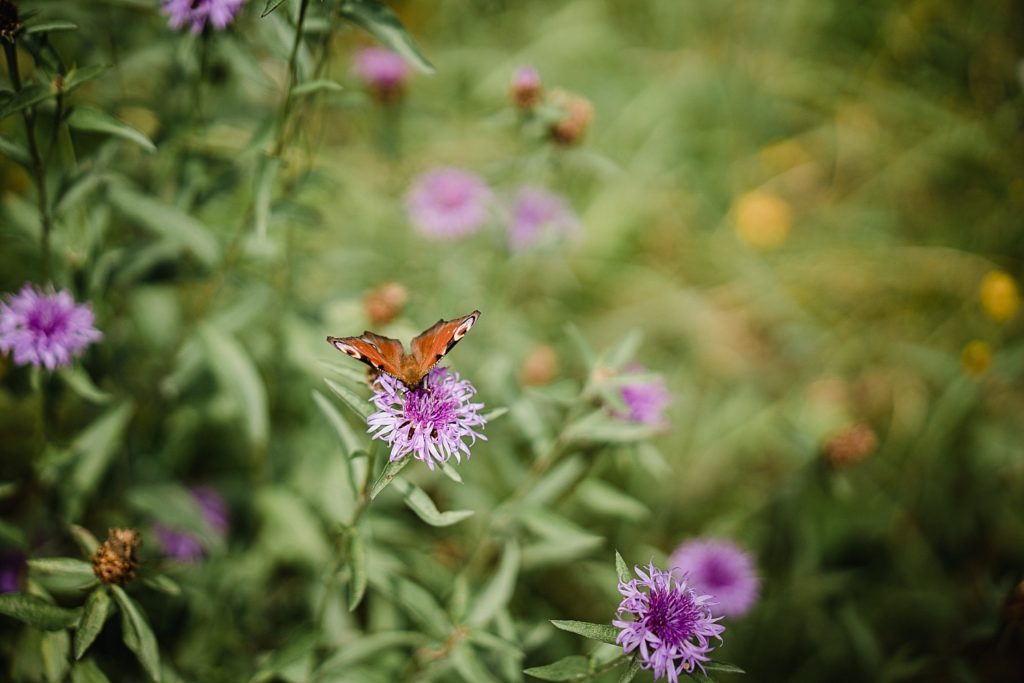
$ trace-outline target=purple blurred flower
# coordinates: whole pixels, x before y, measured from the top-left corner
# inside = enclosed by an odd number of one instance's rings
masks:
[[[102,334],[93,327],[94,317],[90,307],[86,304],[78,305],[66,290],[43,292],[27,282],[17,295],[9,295],[6,303],[0,303],[0,352],[13,351],[14,362],[19,365],[31,364],[37,367],[44,366],[51,371],[60,366],[70,365],[72,357],[80,354],[89,344],[102,338]]]
[[[361,50],[356,54],[353,66],[353,72],[369,87],[379,101],[387,103],[393,102],[401,96],[410,71],[408,65],[400,55],[390,50],[378,47],[369,47]]]
[[[658,427],[665,427],[669,424],[663,413],[673,397],[666,386],[664,379],[660,376],[649,379],[632,382],[624,382],[620,387],[620,395],[628,411],[615,413],[617,417]],[[648,369],[636,364],[627,368],[625,374],[645,374]]]
[[[698,538],[684,543],[675,550],[670,559],[671,566],[676,575],[685,577],[696,591],[709,594],[715,599],[715,613],[735,617],[745,614],[755,603],[759,593],[759,580],[756,574],[752,556],[730,540]]]
[[[475,428],[484,426],[486,421],[478,412],[484,404],[469,402],[477,391],[468,380],[460,380],[458,373],[450,373],[447,368],[436,367],[428,373],[419,387],[410,389],[402,382],[388,375],[380,374],[375,383],[375,393],[371,400],[378,409],[367,420],[373,438],[386,441],[391,448],[390,461],[397,461],[410,454],[434,469],[436,463],[445,463],[452,455],[460,464],[462,455],[470,457],[470,446],[478,439],[487,440]]]
[[[679,674],[689,674],[709,660],[708,654],[713,648],[709,638],[717,638],[721,644],[724,627],[716,623],[721,617],[713,618],[709,609],[710,595],[700,595],[683,580],[676,580],[670,572],[661,571],[651,563],[645,571],[635,566],[635,572],[640,578],[618,583],[618,588],[623,597],[612,624],[621,629],[617,640],[627,654],[639,650],[639,660],[643,669],[653,670],[655,680],[665,675],[672,683],[677,683]],[[633,619],[629,621],[621,619],[627,614]]]
[[[27,564],[26,556],[22,553],[17,551],[4,551],[0,553],[0,594],[16,592],[20,591]]]
[[[537,70],[530,66],[522,66],[514,73],[512,81],[511,96],[514,103],[518,108],[528,111],[541,102],[543,88],[541,79]]]
[[[405,199],[408,215],[414,227],[423,235],[437,239],[454,239],[477,231],[487,219],[492,192],[479,176],[456,168],[441,168],[422,173],[414,182]]]
[[[512,249],[518,251],[528,248],[542,238],[545,231],[555,233],[561,236],[570,236],[578,232],[580,227],[579,218],[564,197],[540,187],[528,186],[520,190],[512,208],[509,230],[509,242]]]
[[[199,34],[208,21],[216,30],[223,30],[230,23],[246,0],[162,0],[163,4],[162,12],[170,17],[169,23],[172,28],[180,28],[187,24],[191,24],[191,32]]]
[[[163,549],[166,556],[182,562],[195,562],[201,559],[208,548],[203,539],[190,532],[174,528],[162,523],[157,523],[154,528],[157,538]],[[215,535],[222,539],[226,536],[229,528],[228,511],[224,499],[212,486],[196,486],[189,491],[198,504],[206,523]]]

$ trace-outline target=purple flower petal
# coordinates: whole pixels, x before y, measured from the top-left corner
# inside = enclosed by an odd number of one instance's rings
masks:
[[[94,317],[88,304],[78,305],[66,290],[43,292],[27,282],[17,295],[9,295],[5,303],[0,303],[0,352],[13,352],[14,362],[18,365],[32,365],[53,370],[58,367],[70,365],[72,358],[81,354],[88,345],[102,338],[102,334],[93,327]]]
[[[698,538],[686,542],[677,548],[670,560],[673,571],[679,576],[685,576],[697,592],[710,594],[716,601],[715,612],[727,616],[737,617],[746,613],[757,600],[760,582],[756,574],[753,557],[730,540]]]
[[[230,24],[246,0],[163,0],[162,12],[169,17],[169,25],[176,29],[190,23],[190,28],[193,33],[200,33],[208,21],[216,30],[222,30]]]
[[[469,402],[476,391],[470,382],[442,367],[436,367],[428,373],[419,387],[410,389],[400,381],[387,375],[382,375],[375,381],[375,393],[371,400],[378,409],[367,420],[372,437],[387,442],[391,448],[390,461],[400,460],[410,454],[427,464],[431,469],[453,457],[460,463],[462,456],[469,457],[471,445],[478,439],[487,439],[475,429],[484,427],[486,421],[478,412],[484,404]]]
[[[515,251],[521,251],[531,246],[543,238],[546,233],[569,237],[579,232],[580,223],[578,216],[565,198],[541,187],[528,186],[521,189],[517,196],[512,208],[509,229],[509,245]]]
[[[481,178],[471,173],[454,168],[440,168],[423,173],[414,182],[405,199],[408,215],[415,229],[425,236],[437,239],[453,239],[477,232],[487,219],[492,192]]]

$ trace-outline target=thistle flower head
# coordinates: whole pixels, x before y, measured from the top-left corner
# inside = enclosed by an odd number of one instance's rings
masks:
[[[565,198],[541,187],[528,186],[521,189],[516,198],[512,208],[509,229],[509,243],[511,248],[516,251],[524,250],[542,239],[546,232],[562,236],[572,236],[580,230],[580,221],[574,210]]]
[[[177,29],[189,24],[192,32],[197,34],[201,32],[208,22],[217,30],[224,30],[232,21],[246,0],[163,0],[163,13],[169,16],[169,25],[173,28]]]
[[[387,49],[378,47],[367,47],[358,52],[353,63],[353,73],[367,85],[376,100],[386,104],[395,102],[402,97],[409,74],[409,67],[405,60],[397,53]]]
[[[661,376],[648,379],[639,379],[634,382],[623,383],[620,388],[620,396],[626,408],[625,412],[619,411],[614,414],[619,418],[663,428],[668,426],[668,422],[663,413],[673,398]],[[648,371],[643,366],[636,364],[628,367],[625,372],[626,375],[632,374],[641,375]]]
[[[425,236],[436,239],[455,239],[475,232],[486,222],[492,192],[479,176],[456,168],[439,168],[421,174],[414,182],[405,199],[408,215],[415,229]]]
[[[655,679],[665,677],[673,683],[677,683],[680,674],[689,674],[709,660],[708,654],[714,648],[709,639],[716,638],[720,642],[724,627],[717,623],[721,617],[712,617],[709,606],[712,599],[710,595],[699,595],[684,579],[678,580],[669,572],[658,569],[652,563],[646,569],[634,568],[638,578],[619,583],[618,588],[623,597],[612,624],[621,629],[617,640],[627,654],[637,651],[642,669],[653,671]]]
[[[193,533],[172,527],[162,523],[154,525],[154,532],[166,556],[178,561],[190,563],[200,560],[207,551],[207,542]],[[226,536],[229,526],[227,506],[223,498],[215,488],[208,486],[199,486],[191,489],[190,493],[197,503],[206,523],[216,536],[222,538]]]
[[[87,304],[78,305],[66,290],[43,292],[27,282],[18,294],[8,296],[6,302],[0,302],[0,352],[13,351],[14,362],[19,365],[31,365],[52,370],[59,366],[70,365],[72,357],[79,355],[91,343],[102,338],[102,334],[93,327],[94,315]]]
[[[746,613],[758,599],[759,582],[751,555],[730,540],[698,538],[684,543],[677,548],[670,558],[671,567],[677,576],[684,576],[695,591],[711,595],[715,599],[714,613],[735,618]]]
[[[537,70],[530,66],[521,66],[513,75],[511,91],[511,98],[516,107],[525,111],[531,110],[541,101],[543,91],[541,78]]]
[[[137,547],[142,543],[138,532],[134,529],[116,528],[110,528],[106,539],[97,549],[92,558],[93,572],[102,583],[122,585],[135,577],[139,564],[136,553]]]
[[[396,461],[410,455],[426,463],[431,469],[453,457],[460,463],[463,456],[470,457],[470,446],[478,439],[487,439],[476,430],[485,426],[485,420],[478,412],[484,404],[470,402],[476,391],[470,382],[442,367],[434,367],[419,386],[411,389],[395,378],[381,374],[374,383],[375,392],[371,400],[378,409],[366,420],[373,438],[385,441],[391,448],[390,461]]]
[[[552,91],[550,98],[552,104],[562,110],[563,116],[551,125],[550,133],[554,141],[562,145],[571,146],[581,143],[594,117],[594,106],[587,98],[560,89]]]

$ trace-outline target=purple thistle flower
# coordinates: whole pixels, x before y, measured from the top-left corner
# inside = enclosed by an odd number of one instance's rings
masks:
[[[620,395],[626,407],[626,412],[618,411],[614,414],[619,418],[663,428],[668,426],[668,422],[663,413],[665,409],[672,400],[672,395],[667,388],[664,380],[661,376],[650,379],[624,383],[620,387]],[[645,367],[635,364],[626,369],[626,374],[642,374],[647,372]]]
[[[738,617],[746,613],[756,601],[759,593],[759,580],[756,574],[752,556],[730,540],[698,538],[684,543],[677,548],[670,558],[672,569],[678,576],[685,576],[696,591],[712,595],[716,601],[715,612],[725,616]]]
[[[709,607],[711,596],[698,594],[685,580],[678,580],[669,572],[661,571],[651,563],[645,571],[635,566],[635,572],[640,578],[618,583],[618,590],[624,596],[612,624],[621,629],[617,641],[627,654],[638,650],[641,667],[646,670],[653,670],[655,680],[664,676],[673,683],[677,683],[679,674],[690,674],[697,668],[704,670],[703,663],[709,660],[708,654],[713,648],[709,638],[717,638],[721,644],[724,627],[716,623],[722,617],[712,617]],[[632,616],[632,621],[622,620],[625,615]]]
[[[93,342],[102,338],[102,334],[93,327],[94,318],[91,308],[86,304],[78,305],[66,290],[43,292],[27,282],[18,294],[8,296],[6,303],[0,303],[0,352],[13,351],[14,362],[19,365],[31,364],[37,367],[43,366],[52,371],[57,367],[70,365],[72,357],[78,355]]]
[[[0,553],[0,594],[16,592],[21,590],[24,576],[27,565],[26,558],[23,553],[16,551],[4,551]]]
[[[182,562],[191,563],[200,560],[207,550],[207,545],[202,538],[190,532],[174,528],[162,523],[156,523],[153,528],[166,556]],[[212,486],[196,486],[189,491],[198,504],[206,523],[218,538],[223,539],[227,535],[229,524],[227,506],[223,498]]]
[[[492,192],[479,176],[456,168],[440,168],[423,173],[414,182],[405,199],[407,211],[412,224],[422,234],[433,239],[454,239],[476,232],[487,219]]]
[[[447,368],[436,367],[427,374],[420,386],[410,389],[402,382],[388,375],[380,374],[375,383],[375,393],[371,400],[378,410],[369,416],[367,422],[373,438],[386,441],[391,448],[390,461],[397,461],[410,454],[434,469],[436,463],[445,463],[452,455],[460,464],[462,455],[470,457],[470,446],[478,439],[487,439],[474,428],[484,426],[486,421],[478,412],[484,404],[469,402],[476,391],[469,381],[460,379],[458,373],[450,373]]]
[[[170,17],[169,24],[174,29],[180,28],[187,24],[191,24],[191,31],[196,34],[200,33],[208,21],[216,30],[222,30],[230,24],[246,0],[162,0],[163,4],[162,12]]]
[[[401,96],[410,71],[408,65],[402,57],[397,53],[387,49],[378,47],[369,47],[361,50],[356,54],[353,66],[353,73],[367,85],[381,102],[392,102]]]
[[[580,230],[580,221],[574,210],[564,197],[540,187],[528,186],[520,190],[512,208],[509,230],[509,244],[513,250],[520,251],[530,247],[543,237],[545,232],[554,233],[560,236],[572,236]]]

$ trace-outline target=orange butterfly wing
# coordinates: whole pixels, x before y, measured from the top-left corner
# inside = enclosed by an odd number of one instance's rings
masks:
[[[327,337],[327,340],[339,350],[379,371],[401,379],[403,361],[406,355],[403,347],[400,341],[380,335],[365,330],[362,335],[357,337]]]
[[[434,365],[469,332],[481,314],[478,310],[468,315],[448,321],[441,320],[413,339],[411,345],[411,352],[406,354],[400,341],[367,331],[357,337],[328,337],[327,340],[339,350],[379,371],[394,377],[410,387],[417,386]]]
[[[440,320],[411,341],[410,364],[409,371],[418,375],[420,380],[438,362],[466,335],[475,324],[481,313],[475,310],[471,314],[448,321]]]

